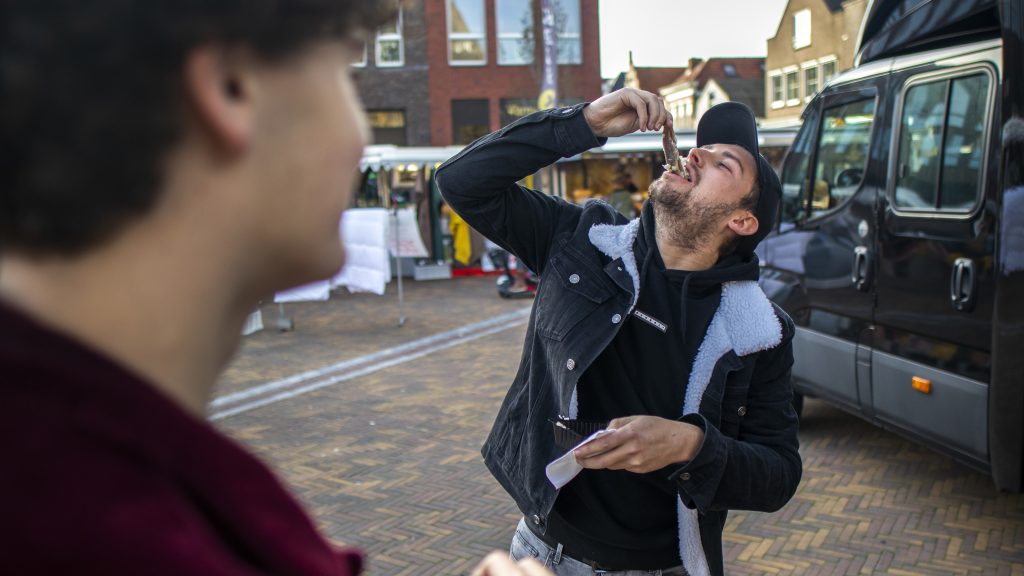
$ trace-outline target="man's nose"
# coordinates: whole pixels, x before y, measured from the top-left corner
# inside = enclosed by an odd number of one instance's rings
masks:
[[[702,167],[705,159],[703,158],[704,151],[699,148],[692,148],[688,154],[688,159],[692,160],[694,164],[698,167]]]

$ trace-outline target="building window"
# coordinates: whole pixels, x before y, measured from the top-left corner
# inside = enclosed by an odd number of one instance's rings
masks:
[[[538,103],[536,98],[510,98],[510,99],[500,99],[500,122],[503,127],[523,117],[538,111]]]
[[[501,126],[506,126],[523,117],[538,111],[538,100],[535,98],[507,98],[499,100],[499,121]],[[561,106],[571,106],[583,102],[583,99],[575,96],[565,96],[558,99]]]
[[[770,76],[771,88],[771,103],[773,108],[778,108],[783,107],[785,103],[784,100],[783,79],[782,75],[778,73]]]
[[[725,77],[736,77],[736,70],[734,65],[730,64],[723,64],[723,70]]]
[[[799,49],[811,46],[811,13],[809,9],[804,9],[793,14],[793,49]]]
[[[811,99],[818,91],[818,68],[816,64],[812,64],[803,70],[806,99]]]
[[[368,110],[367,114],[373,135],[373,143],[380,144],[407,145],[405,111],[401,110]]]
[[[489,123],[489,100],[453,100],[451,104],[452,110],[453,144],[458,145],[465,145],[490,132]]]
[[[379,28],[376,35],[376,65],[379,67],[391,67],[402,66],[404,63],[404,46],[402,32],[402,12],[400,10],[396,20]]]
[[[486,64],[486,30],[485,7],[483,0],[447,0],[447,7],[449,42],[449,63],[455,65],[481,65]]]
[[[790,106],[799,104],[799,97],[800,91],[798,71],[791,71],[786,73],[786,102],[787,106]]]
[[[836,60],[830,60],[821,64],[821,69],[822,83],[827,84],[836,74]]]
[[[534,60],[533,21],[533,14],[530,0],[496,0],[497,32],[497,63],[501,65],[525,65],[532,64]]]
[[[556,16],[556,25],[558,32],[558,64],[582,64],[581,31],[580,0],[552,0]]]

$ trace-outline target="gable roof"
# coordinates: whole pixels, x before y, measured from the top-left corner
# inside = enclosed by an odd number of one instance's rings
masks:
[[[652,92],[657,93],[660,87],[664,86],[672,82],[672,80],[684,72],[687,68],[666,68],[644,67],[635,67],[634,69],[640,89]]]
[[[751,57],[749,58],[713,58],[699,62],[671,81],[658,88],[673,86],[687,83],[699,90],[711,79],[720,80],[724,79],[753,80],[764,82],[764,57]]]

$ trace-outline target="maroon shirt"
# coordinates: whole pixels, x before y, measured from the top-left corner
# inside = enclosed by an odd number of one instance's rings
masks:
[[[320,536],[307,516],[266,467],[204,421],[189,414],[151,386],[96,351],[46,328],[0,301],[0,574],[88,574],[249,575],[253,574],[352,575],[360,572],[363,557],[356,551],[337,551]]]

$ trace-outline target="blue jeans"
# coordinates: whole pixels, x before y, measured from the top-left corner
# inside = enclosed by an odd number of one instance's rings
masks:
[[[511,558],[517,561],[531,555],[551,570],[558,576],[592,576],[598,574],[612,576],[687,576],[686,570],[681,566],[667,569],[653,570],[633,570],[611,571],[599,570],[563,554],[561,545],[554,549],[534,534],[525,524],[525,520],[521,519],[512,540],[510,551]]]

